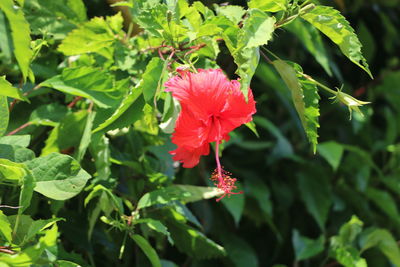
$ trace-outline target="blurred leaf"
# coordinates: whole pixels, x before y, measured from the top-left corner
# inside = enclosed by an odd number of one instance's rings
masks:
[[[30,135],[12,135],[10,136],[6,136],[0,137],[0,144],[11,145],[13,145],[23,147],[28,147],[30,143],[31,137]]]
[[[226,17],[230,20],[235,24],[237,25],[242,19],[243,16],[246,12],[243,7],[239,6],[231,5],[223,6],[219,6],[215,5],[216,10],[218,15],[220,14]]]
[[[36,185],[34,190],[50,198],[57,200],[65,200],[73,197],[79,193],[83,188],[88,180],[92,177],[79,166],[78,162],[69,156],[56,153],[52,153],[46,156],[37,158],[30,161],[26,162],[27,167],[32,173],[36,180]]]
[[[92,136],[92,139],[89,148],[91,154],[94,160],[97,173],[96,180],[103,181],[108,181],[110,177],[111,173],[110,167],[111,165],[110,158],[110,154],[109,139],[105,135],[97,134]]]
[[[22,73],[24,80],[30,75],[30,69],[29,67],[33,52],[30,47],[31,38],[30,37],[30,30],[29,25],[25,18],[21,8],[18,6],[14,5],[13,0],[2,0],[0,3],[0,8],[6,16],[10,25],[11,30],[11,34],[13,42],[13,46],[14,54]]]
[[[313,27],[309,24],[306,23],[301,20],[296,19],[284,27],[298,37],[308,51],[314,56],[316,60],[323,68],[328,75],[332,77],[332,73],[329,64],[329,59],[321,37],[318,31]]]
[[[232,235],[223,242],[228,256],[233,264],[230,266],[243,267],[241,266],[251,267],[255,267],[259,266],[259,263],[256,252],[254,250],[244,239],[237,237],[239,236]]]
[[[273,12],[277,12],[282,10],[286,10],[287,0],[250,0],[248,3],[249,8],[257,8],[263,11]]]
[[[144,218],[146,219],[142,219],[136,220],[132,223],[137,224],[144,224],[149,228],[154,231],[158,232],[168,237],[169,242],[173,245],[173,240],[172,240],[169,232],[166,226],[162,223],[160,221],[149,218]]]
[[[8,104],[7,97],[3,96],[0,96],[0,137],[3,136],[6,131],[8,127],[9,119],[9,108]]]
[[[312,257],[319,254],[320,253],[324,250],[324,237],[323,235],[321,236],[317,239],[311,239],[300,235],[299,231],[295,229],[294,228],[292,235],[292,242],[295,252],[296,257],[295,255],[297,261],[301,261]]]
[[[61,105],[57,103],[49,103],[51,104],[42,105],[35,109],[31,114],[29,121],[31,124],[35,124],[55,127],[63,118],[67,113],[68,111],[67,107],[63,105]]]
[[[302,18],[306,20],[332,40],[332,41],[338,45],[343,54],[351,60],[355,64],[367,72],[370,77],[373,78],[366,61],[361,52],[361,48],[362,46],[357,36],[347,20],[340,14],[340,12],[331,7],[318,5],[313,9],[302,15]]]
[[[332,167],[334,171],[336,171],[340,164],[342,157],[344,149],[342,145],[333,141],[330,141],[318,144],[317,148],[318,152]]]
[[[153,267],[161,267],[160,259],[159,258],[155,250],[151,246],[146,239],[139,235],[135,234],[129,236],[133,239],[150,261]]]
[[[89,145],[91,141],[92,132],[93,122],[96,115],[96,112],[90,111],[87,117],[85,126],[80,143],[78,149],[76,156],[77,161],[80,162],[83,158]]]
[[[245,198],[244,194],[240,194],[230,197],[224,197],[221,201],[222,203],[229,212],[233,217],[236,226],[238,226],[243,212],[245,200]]]
[[[298,181],[300,192],[301,198],[305,204],[307,211],[313,216],[321,230],[325,230],[325,223],[332,203],[330,186],[327,176],[320,176],[312,172],[307,174],[301,173],[298,176]]]
[[[361,236],[360,241],[361,250],[364,251],[372,247],[377,247],[395,266],[400,266],[400,251],[399,246],[397,242],[389,231],[385,229],[369,228],[363,232]]]
[[[11,86],[13,85],[6,80],[6,76],[0,76],[0,95],[3,96],[11,97],[17,99],[26,101],[27,99],[18,88]]]
[[[121,199],[115,196],[110,190],[105,187],[101,185],[96,185],[93,189],[85,199],[84,201],[84,205],[87,206],[90,201],[97,197],[101,197],[99,203],[101,207],[101,208],[105,213],[108,217],[113,210],[117,210],[119,214],[123,214],[124,211],[123,206]]]
[[[12,231],[11,224],[8,219],[6,215],[4,215],[3,211],[0,210],[0,230],[1,238],[7,242],[11,243],[12,241]]]
[[[368,198],[378,207],[385,213],[389,216],[390,220],[391,218],[398,226],[400,223],[400,216],[396,203],[394,199],[388,192],[370,187],[368,187],[365,193]]]
[[[198,201],[203,199],[207,199],[219,196],[223,193],[218,189],[214,187],[206,187],[187,185],[173,185],[154,191],[147,193],[141,197],[137,205],[137,209],[140,209],[152,206],[158,204],[167,204],[175,200],[180,201],[185,203]]]

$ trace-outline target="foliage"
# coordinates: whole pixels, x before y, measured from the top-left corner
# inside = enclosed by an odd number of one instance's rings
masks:
[[[1,0],[0,5],[0,266],[314,266],[400,266],[398,197],[400,193],[400,73],[398,56],[399,1],[342,1],[254,0],[212,4],[208,1],[166,0],[93,1],[75,0]],[[239,178],[241,194],[214,201],[223,194],[210,180],[215,163],[205,157],[196,168],[184,169],[167,153],[175,149],[170,140],[180,109],[179,103],[165,91],[164,83],[180,69],[194,72],[198,69],[222,68],[230,79],[240,79],[240,89],[247,98],[250,85],[257,103],[257,112],[252,122],[230,133],[230,140],[220,145],[223,165]]]

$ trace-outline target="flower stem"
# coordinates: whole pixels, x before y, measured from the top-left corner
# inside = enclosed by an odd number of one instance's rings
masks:
[[[218,179],[219,183],[220,183],[224,182],[222,180],[222,173],[221,169],[222,170],[219,158],[219,142],[221,141],[217,140],[215,144],[216,144],[215,147],[215,155],[217,166],[218,175]]]

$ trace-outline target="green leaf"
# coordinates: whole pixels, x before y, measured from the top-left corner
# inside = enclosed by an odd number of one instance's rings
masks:
[[[23,177],[20,195],[19,198],[19,205],[20,207],[17,214],[21,214],[30,206],[33,193],[36,183],[35,179],[32,174],[29,170],[25,169],[26,173],[24,177]]]
[[[396,202],[392,196],[387,192],[382,190],[376,189],[372,187],[368,187],[365,193],[368,198],[378,207],[385,213],[387,214],[390,219],[394,221],[397,225],[400,225],[400,216],[399,211],[398,211]]]
[[[243,266],[250,267],[255,267],[260,266],[259,263],[256,252],[254,250],[245,240],[235,235],[232,235],[227,238],[225,238],[223,243],[228,255],[233,264],[232,266],[239,267]]]
[[[11,33],[10,26],[6,17],[4,13],[3,13],[0,8],[0,49],[2,52],[4,59],[5,63],[10,63],[12,62],[12,58],[13,46]]]
[[[63,150],[69,150],[72,148],[78,148],[83,134],[88,114],[86,110],[80,110],[80,111],[66,115],[60,122],[51,132],[48,138],[45,142],[46,144],[42,151],[41,155],[44,156],[49,154],[53,152],[59,152]]]
[[[299,261],[307,259],[319,254],[320,253],[324,250],[324,236],[322,235],[317,239],[311,239],[300,235],[299,231],[295,229],[293,230],[292,239],[292,243],[294,248],[296,260]]]
[[[152,206],[158,204],[167,204],[173,201],[180,201],[185,203],[198,201],[203,199],[207,199],[219,196],[223,193],[218,189],[214,187],[206,187],[186,185],[173,185],[158,190],[147,193],[141,197],[138,202],[137,209],[140,209]]]
[[[116,35],[119,34],[122,28],[123,20],[121,13],[118,13],[114,16],[105,19],[99,17],[95,17],[78,28],[69,33],[58,48],[59,51],[68,56],[90,53],[97,53],[108,59],[112,59],[114,51],[114,44],[117,40]]]
[[[320,144],[319,143],[317,149],[319,154],[332,166],[333,170],[335,170],[336,171],[340,164],[342,157],[344,149],[342,145],[336,142],[332,141],[328,141]]]
[[[103,210],[107,216],[108,215],[114,210],[117,210],[119,214],[123,214],[125,212],[124,211],[121,199],[115,196],[110,190],[105,187],[101,185],[96,185],[87,197],[85,198],[84,205],[87,206],[90,201],[97,197],[100,197],[101,202],[100,200],[101,210]]]
[[[51,103],[49,104],[41,105],[32,112],[29,121],[32,124],[39,125],[52,126],[54,127],[58,125],[58,122],[60,122],[68,112],[68,110],[66,106],[56,103]]]
[[[366,61],[362,54],[361,49],[362,46],[357,36],[347,20],[335,9],[331,7],[318,5],[313,9],[302,15],[302,18],[306,20],[323,33],[335,43],[338,45],[343,54],[351,60],[355,64],[367,72],[370,77],[373,78]]]
[[[25,18],[21,8],[14,4],[13,0],[2,0],[0,3],[0,8],[6,16],[10,25],[14,49],[14,54],[17,61],[21,70],[24,80],[29,76],[31,71],[29,67],[33,52],[30,47],[31,38],[29,25]]]
[[[332,203],[331,195],[331,191],[329,182],[326,176],[321,176],[321,173],[315,173],[311,172],[306,174],[302,173],[298,175],[298,182],[300,193],[301,198],[305,204],[308,212],[313,216],[321,230],[325,230],[325,223],[327,219],[330,207]]]
[[[6,80],[6,76],[0,76],[0,95],[10,97],[21,100],[27,100],[26,97],[23,96],[21,91],[17,88],[12,86],[13,85]]]
[[[14,145],[24,147],[28,147],[31,139],[31,136],[29,135],[12,135],[10,136],[6,136],[0,137],[0,144],[10,145]]]
[[[148,64],[144,73],[142,77],[142,79],[139,85],[142,89],[145,101],[148,103],[152,103],[157,90],[158,92],[161,85],[160,82],[163,78],[163,71],[165,66],[165,62],[167,62],[168,61],[163,62],[159,57],[153,57],[149,63]]]
[[[85,126],[80,143],[78,149],[76,156],[77,161],[80,162],[83,158],[89,145],[91,141],[92,132],[93,122],[96,115],[96,112],[90,111],[87,117]]]
[[[150,261],[153,267],[161,267],[160,259],[159,258],[156,252],[146,239],[139,235],[135,234],[129,236],[133,239]]]
[[[22,245],[30,242],[38,235],[43,231],[48,228],[54,225],[57,221],[64,220],[60,218],[54,218],[43,220],[34,220],[28,215],[12,215],[14,216],[9,216],[9,220],[13,228],[17,230],[13,238],[13,242],[16,244]],[[15,223],[18,223],[18,226],[16,227]],[[19,216],[19,218],[16,217]]]
[[[36,180],[36,185],[34,190],[50,198],[57,200],[65,200],[73,197],[79,193],[84,187],[88,179],[90,179],[90,175],[80,167],[78,162],[71,157],[66,155],[56,153],[52,153],[46,156],[37,158],[27,162],[26,165],[31,171]]]
[[[291,92],[293,102],[307,136],[313,147],[313,151],[316,152],[316,146],[318,142],[317,138],[318,138],[317,130],[319,126],[318,119],[319,115],[319,97],[316,86],[300,75],[299,72],[302,73],[302,68],[298,65],[294,63],[294,67],[281,60],[276,60],[272,63],[280,75]]]
[[[6,131],[8,127],[9,119],[9,108],[8,104],[7,97],[3,96],[0,96],[0,137],[3,136]]]
[[[203,234],[194,228],[189,226],[185,222],[187,221],[183,218],[179,218],[179,215],[173,212],[172,214],[168,214],[167,225],[175,244],[179,251],[186,253],[187,255],[196,259],[208,259],[218,257],[227,256],[224,248],[208,238]]]
[[[248,12],[249,15],[244,22],[243,27],[236,34],[232,32],[234,36],[230,37],[238,39],[236,47],[230,47],[229,42],[227,45],[238,67],[236,73],[241,77],[241,89],[247,99],[249,85],[258,65],[259,59],[259,52],[258,47],[267,43],[271,39],[274,28],[275,18],[269,16],[265,13],[257,9],[253,9]],[[223,40],[230,42],[232,41],[226,35]]]
[[[0,158],[8,159],[9,160],[18,163],[24,162],[32,159],[36,156],[32,150],[19,146],[15,145],[12,145],[0,144]]]
[[[297,19],[284,26],[288,30],[298,37],[308,51],[313,55],[316,60],[323,68],[328,75],[332,77],[332,72],[329,65],[329,59],[320,34],[318,30],[313,27],[309,24],[301,20]]]
[[[53,77],[41,83],[41,86],[50,87],[65,93],[90,99],[101,108],[109,108],[117,103],[115,98],[121,97],[121,94],[126,92],[114,92],[114,77],[107,72],[99,69],[83,66],[84,67],[69,68],[65,68],[61,74]],[[117,96],[113,95],[116,93],[118,94]]]
[[[282,10],[286,10],[287,0],[250,0],[248,3],[248,7],[251,8],[257,8],[263,11],[273,12],[277,12]]]
[[[24,176],[25,176],[26,172],[24,168],[24,165],[20,163],[16,163],[6,159],[0,159],[0,180],[4,180],[13,181],[19,182],[22,181]]]
[[[3,239],[4,240],[10,243],[12,242],[12,231],[11,224],[8,219],[6,215],[4,215],[3,211],[0,210],[0,235]]]
[[[364,251],[372,247],[377,247],[395,266],[400,266],[400,250],[397,242],[389,231],[385,229],[371,228],[366,230],[361,234],[360,241],[361,250]]]
[[[239,223],[242,216],[243,210],[244,210],[245,198],[244,194],[240,194],[230,197],[224,197],[221,201],[222,203],[229,212],[233,217],[233,218],[236,225],[237,227]]]
[[[92,136],[92,140],[89,147],[92,156],[95,162],[96,171],[97,173],[96,180],[103,181],[108,181],[110,177],[111,173],[111,169],[110,168],[111,164],[110,157],[110,152],[109,139],[104,135],[98,133],[98,134]]]
[[[274,29],[274,25],[276,21],[275,17],[269,15],[262,11],[258,9],[252,9],[248,11],[248,16],[244,22],[243,27],[240,31],[238,38],[238,47],[235,49],[239,50],[243,48],[255,48],[267,44],[271,40]]]
[[[246,12],[243,7],[234,5],[221,6],[215,5],[216,10],[218,15],[220,14],[226,17],[230,20],[236,25],[241,21],[243,16]]]
[[[120,104],[116,110],[115,108],[115,110],[111,116],[110,116],[102,123],[95,129],[94,128],[93,133],[95,133],[106,128],[110,126],[120,118],[121,118],[124,113],[128,113],[128,110],[132,107],[133,111],[137,111],[141,115],[143,106],[139,104],[137,107],[132,106],[136,101],[140,97],[142,93],[142,89],[140,88],[135,88],[129,92],[127,96],[125,96]],[[135,121],[128,120],[132,123]]]
[[[152,230],[160,233],[168,237],[169,242],[172,244],[173,244],[170,234],[166,226],[162,223],[160,221],[149,218],[144,218],[146,219],[142,219],[136,220],[135,219],[134,224],[145,224]]]

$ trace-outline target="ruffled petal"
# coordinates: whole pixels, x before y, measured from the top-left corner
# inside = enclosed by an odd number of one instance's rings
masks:
[[[225,135],[241,125],[250,122],[252,119],[252,115],[256,113],[255,103],[253,95],[251,90],[249,87],[248,96],[248,101],[246,102],[243,94],[240,89],[240,83],[236,81],[232,81],[231,85],[231,89],[229,94],[226,100],[226,104],[223,110],[220,114],[221,134]]]
[[[208,155],[209,153],[209,144],[207,143],[197,148],[178,147],[178,148],[169,153],[173,155],[173,159],[182,163],[184,168],[191,168],[195,166],[199,163],[200,157],[203,155]]]
[[[165,83],[166,91],[171,92],[175,98],[179,100],[181,106],[186,106],[196,115],[199,120],[208,121],[211,115],[218,113],[225,107],[226,99],[231,83],[220,69],[214,69],[204,70],[200,69],[198,73],[181,72],[181,76],[174,76]]]
[[[172,136],[172,142],[178,146],[183,146],[187,147],[196,148],[201,146],[208,141],[207,140],[209,133],[210,129],[210,125],[205,122],[198,119],[186,106],[182,106],[181,112],[177,120],[174,132]]]

